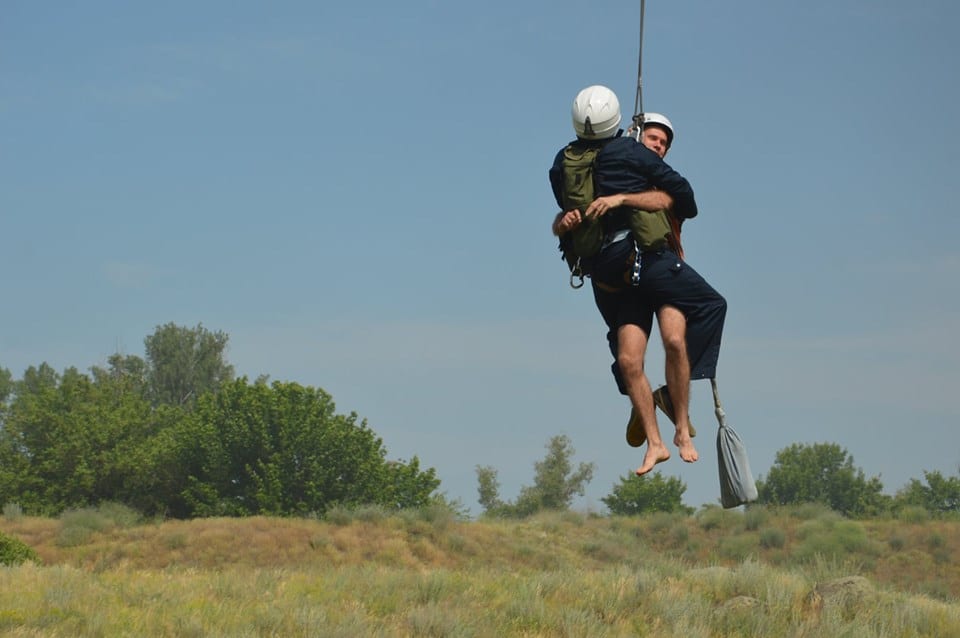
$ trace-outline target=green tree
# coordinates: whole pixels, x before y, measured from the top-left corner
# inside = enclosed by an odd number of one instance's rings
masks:
[[[933,513],[960,512],[960,476],[954,477],[945,477],[938,471],[924,472],[926,485],[916,479],[911,479],[907,485],[898,492],[895,500],[898,505],[910,505],[922,507]]]
[[[547,445],[547,453],[543,460],[535,463],[534,485],[522,488],[517,500],[517,509],[521,515],[527,515],[540,510],[566,510],[575,496],[584,494],[586,485],[592,478],[595,467],[593,463],[581,463],[574,472],[571,459],[575,453],[571,439],[564,434],[552,437]]]
[[[36,367],[32,366],[25,371],[21,380],[15,383],[13,388],[14,394],[21,394],[38,393],[44,389],[55,387],[59,383],[60,377],[54,369],[45,362]]]
[[[11,373],[8,369],[0,367],[0,406],[5,405],[12,394],[14,385]]]
[[[852,458],[847,451],[834,444],[820,443],[811,445],[795,444],[779,451],[766,479],[761,478],[757,481],[758,493],[758,503],[787,505],[814,502],[822,503],[845,515],[870,515],[882,512],[889,507],[889,498],[881,494],[883,487],[878,477],[867,479],[861,469],[854,467]]]
[[[633,472],[621,478],[619,485],[614,485],[612,493],[601,500],[608,508],[612,514],[629,516],[657,512],[682,512],[691,513],[694,509],[683,506],[682,499],[687,487],[679,478],[673,477],[665,478],[658,472],[638,476]]]
[[[14,386],[14,382],[10,371],[4,368],[0,367],[0,429],[4,427],[6,413],[8,408],[8,402],[12,397]]]
[[[170,322],[157,328],[154,334],[145,338],[147,368],[145,372],[147,386],[154,404],[181,405],[192,405],[203,393],[216,391],[221,384],[233,378],[233,367],[225,362],[224,354],[229,338],[223,331],[211,332],[199,324],[193,328],[182,327]],[[126,365],[121,365],[121,369],[126,369]]]
[[[517,499],[514,503],[500,501],[496,471],[489,467],[477,467],[481,503],[487,514],[501,516],[528,516],[542,510],[564,510],[568,509],[574,497],[585,493],[585,487],[592,478],[595,465],[591,463],[582,463],[574,470],[571,459],[575,453],[571,440],[566,435],[559,435],[551,438],[547,445],[547,452],[544,459],[535,463],[534,485],[522,487]]]
[[[96,382],[72,367],[58,375],[45,365],[27,370],[22,381],[18,382],[0,437],[0,502],[18,502],[27,511],[45,514],[56,513],[66,508],[96,504],[105,500],[118,500],[135,474],[143,470],[125,463],[126,453],[137,446],[150,432],[150,406],[144,399],[106,382],[109,378]]]
[[[169,513],[181,517],[223,515],[324,513],[330,506],[376,504],[392,508],[425,506],[440,483],[433,468],[422,470],[416,457],[407,462],[387,460],[382,440],[355,414],[338,415],[331,397],[322,390],[291,383],[249,383],[245,377],[223,385],[218,393],[201,395],[195,408],[156,447],[163,451],[155,461],[158,467],[175,468],[176,472],[158,472],[161,492],[175,495]]]
[[[143,358],[133,355],[124,355],[116,352],[108,358],[108,365],[106,369],[98,367],[91,368],[92,375],[95,381],[103,385],[112,384],[116,389],[136,394],[143,397],[149,397],[148,376],[148,364]]]
[[[504,504],[499,495],[500,485],[497,472],[493,467],[487,466],[477,466],[476,471],[478,482],[478,501],[486,515],[495,516],[503,512]]]

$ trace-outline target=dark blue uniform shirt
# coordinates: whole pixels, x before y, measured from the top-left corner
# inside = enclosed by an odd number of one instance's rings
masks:
[[[630,137],[616,137],[595,142],[603,148],[597,155],[594,178],[598,197],[624,193],[637,193],[655,189],[667,192],[674,200],[673,212],[679,219],[688,219],[696,216],[698,212],[693,190],[688,181],[663,161],[658,155]],[[550,180],[558,205],[563,209],[563,148],[557,154],[549,173]],[[613,217],[608,220],[615,228],[626,227],[626,217],[628,211],[611,211]]]

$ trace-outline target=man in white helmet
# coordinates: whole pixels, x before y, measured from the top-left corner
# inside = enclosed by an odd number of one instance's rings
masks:
[[[713,377],[726,303],[697,273],[680,259],[679,224],[698,213],[689,184],[661,161],[674,137],[672,127],[665,117],[648,114],[640,136],[642,146],[614,131],[620,120],[619,105],[614,94],[604,87],[587,87],[574,102],[574,125],[580,144],[599,139],[604,146],[594,162],[597,198],[584,210],[562,210],[555,220],[553,232],[562,238],[590,220],[601,217],[608,246],[591,263],[595,301],[610,330],[611,348],[616,357],[615,371],[622,391],[630,397],[633,409],[627,440],[636,447],[647,441],[647,453],[637,473],[642,475],[670,456],[659,435],[650,387],[643,370],[643,360],[655,309],[668,355],[668,386],[674,389],[674,406],[669,406],[669,396],[663,387],[658,392],[659,404],[677,425],[674,440],[684,461],[692,462],[699,458],[690,438],[692,433],[687,412],[690,367],[686,357],[688,344],[696,354],[697,378]],[[606,270],[613,263],[615,275],[630,251],[637,256],[633,274],[634,287],[613,286]],[[561,210],[563,206],[562,157],[559,152],[550,176]],[[621,235],[628,227],[637,241],[608,241]],[[687,317],[694,317],[696,329],[685,335]],[[664,210],[672,205],[672,216]]]

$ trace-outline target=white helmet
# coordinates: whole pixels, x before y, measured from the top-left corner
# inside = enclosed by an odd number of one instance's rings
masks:
[[[586,139],[602,139],[614,136],[621,121],[621,116],[619,100],[613,91],[606,87],[599,85],[595,85],[586,88],[579,92],[573,103],[572,112],[573,125],[578,137]]]
[[[642,128],[653,125],[663,128],[667,135],[667,148],[671,147],[674,136],[674,129],[672,124],[668,118],[661,114],[657,113],[647,112],[637,116],[641,124]]]

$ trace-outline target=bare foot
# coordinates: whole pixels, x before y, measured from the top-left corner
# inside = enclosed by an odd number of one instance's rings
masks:
[[[636,471],[637,476],[641,476],[651,471],[655,465],[670,459],[670,455],[669,451],[662,443],[658,445],[651,445],[648,439],[648,447],[642,465]]]
[[[690,463],[697,461],[699,457],[698,453],[694,446],[690,436],[682,436],[678,430],[674,437],[674,444],[678,447],[680,456],[683,461]]]

